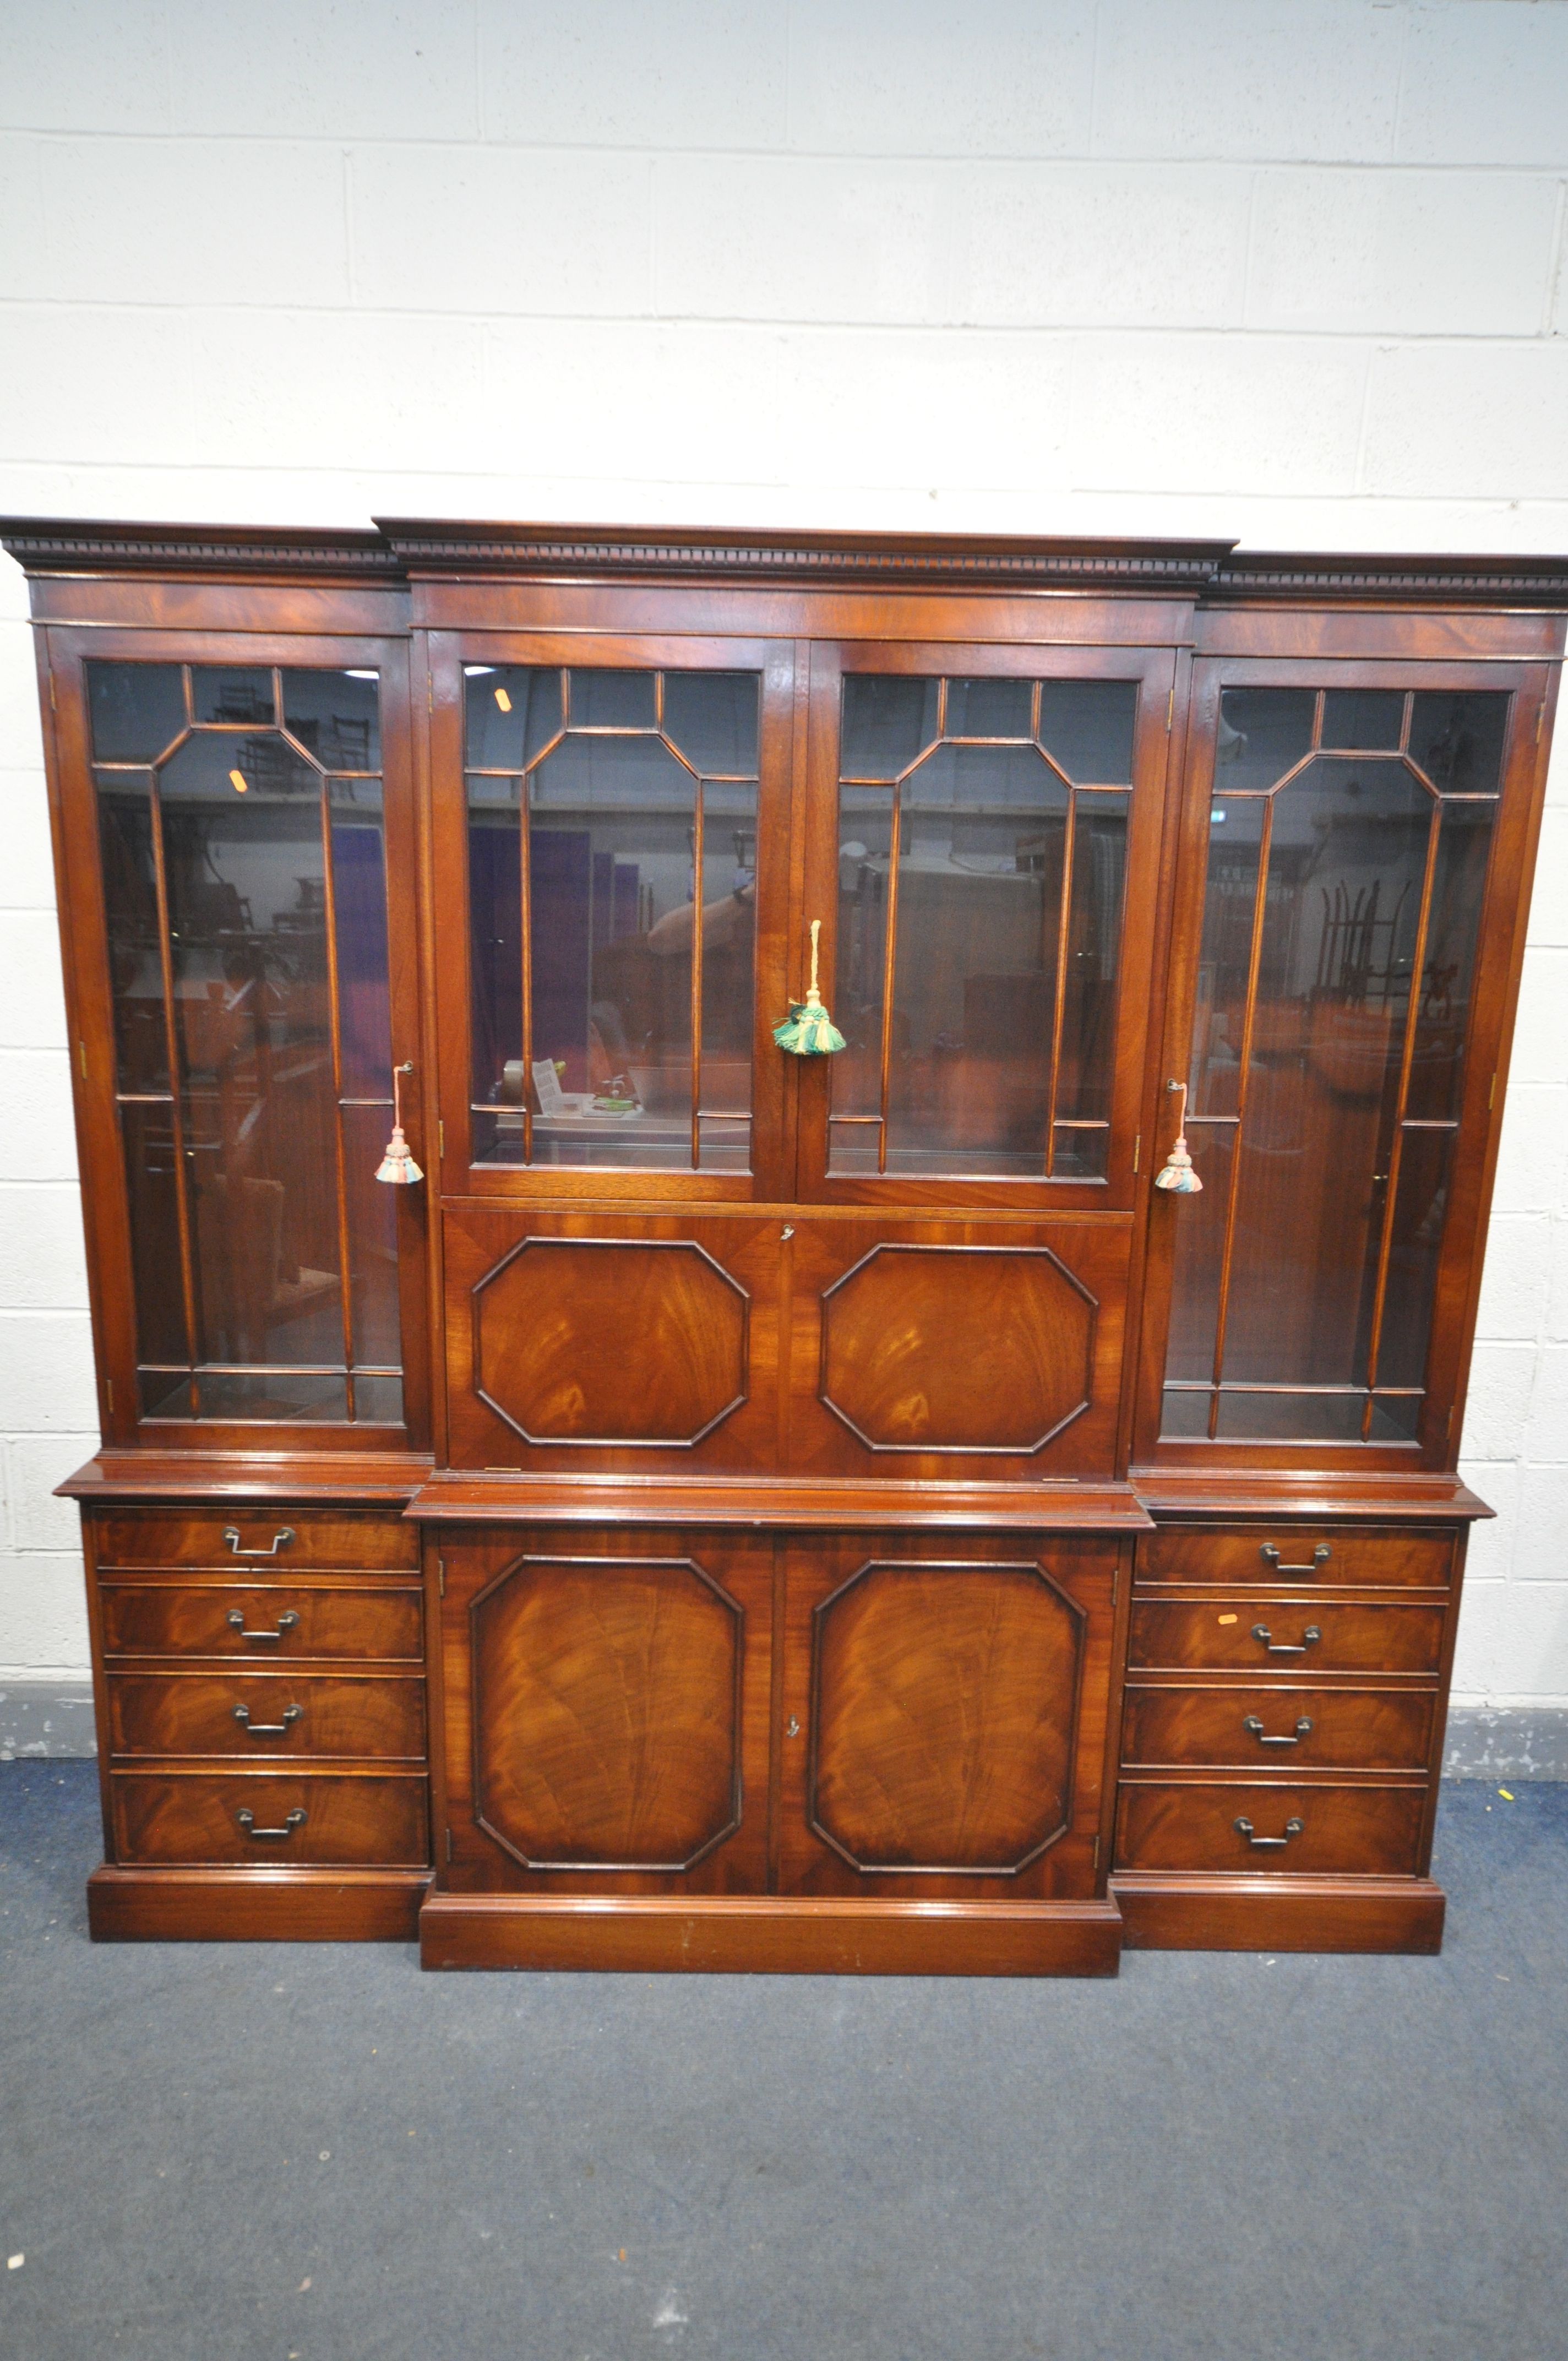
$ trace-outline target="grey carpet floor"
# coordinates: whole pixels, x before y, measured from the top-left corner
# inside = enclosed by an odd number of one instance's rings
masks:
[[[754,2361],[1563,2361],[1568,2355],[1568,1786],[1450,1786],[1442,1809],[1438,1869],[1451,1893],[1448,1949],[1438,1960],[1128,1954],[1119,1982],[423,1975],[402,1947],[89,1946],[81,1889],[98,1841],[93,1766],[62,1762],[0,1767],[0,2352],[7,2361],[607,2361],[661,2353]]]

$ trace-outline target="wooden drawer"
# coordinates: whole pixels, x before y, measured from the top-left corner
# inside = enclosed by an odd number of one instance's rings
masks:
[[[1234,1593],[1195,1599],[1135,1598],[1132,1611],[1129,1664],[1136,1669],[1241,1669],[1288,1674],[1345,1672],[1431,1673],[1440,1662],[1446,1612],[1443,1607],[1271,1597],[1267,1601]]]
[[[1124,1697],[1123,1759],[1127,1765],[1222,1767],[1288,1773],[1301,1769],[1421,1770],[1429,1763],[1437,1693],[1278,1686],[1264,1684],[1257,1686],[1130,1688]]]
[[[396,1514],[268,1507],[222,1507],[196,1511],[128,1508],[93,1519],[98,1567],[149,1565],[221,1567],[285,1576],[295,1569],[415,1568],[419,1563],[419,1532]]]
[[[113,1755],[236,1755],[258,1762],[280,1756],[424,1760],[426,1751],[423,1677],[395,1678],[253,1672],[248,1666],[218,1675],[112,1673],[106,1682],[108,1724]]]
[[[393,1776],[115,1773],[110,1780],[114,1840],[119,1864],[221,1865],[242,1863],[263,1869],[305,1865],[425,1865],[429,1859],[426,1783],[422,1775]]]
[[[1115,1863],[1118,1869],[1269,1873],[1416,1874],[1426,1789],[1417,1785],[1399,1787],[1227,1784],[1125,1784],[1119,1797]],[[1251,1840],[1288,1838],[1282,1846]],[[1253,1836],[1236,1826],[1246,1820]]]
[[[1294,1588],[1306,1581],[1339,1585],[1446,1587],[1451,1576],[1454,1543],[1451,1533],[1277,1523],[1224,1530],[1170,1526],[1137,1537],[1135,1580],[1182,1583],[1216,1582],[1232,1586],[1284,1584]]]
[[[200,1655],[236,1657],[260,1664],[303,1658],[421,1660],[422,1656],[422,1596],[419,1590],[339,1586],[247,1586],[104,1582],[101,1587],[103,1644],[105,1656]]]

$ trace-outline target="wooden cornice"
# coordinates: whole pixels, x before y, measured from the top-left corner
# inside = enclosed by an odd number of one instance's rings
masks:
[[[114,577],[403,584],[421,579],[749,583],[1103,594],[1187,599],[1205,607],[1266,604],[1568,609],[1568,557],[1245,552],[1228,541],[1081,539],[848,533],[776,533],[382,518],[372,532],[300,530],[15,517],[0,520],[0,544],[33,577]]]

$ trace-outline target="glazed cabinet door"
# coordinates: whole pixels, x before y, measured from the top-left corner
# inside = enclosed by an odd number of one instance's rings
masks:
[[[1186,1132],[1201,1193],[1155,1194],[1149,1257],[1151,1328],[1139,1456],[1192,1460],[1243,1449],[1266,1460],[1357,1458],[1377,1465],[1452,1465],[1457,1389],[1467,1349],[1533,828],[1543,667],[1288,663],[1232,659],[1197,666],[1167,1073],[1187,1081]]]
[[[567,1893],[752,1893],[766,1890],[773,1546],[771,1541],[720,1533],[597,1528],[447,1532],[435,1542],[441,1637],[444,1829],[436,1856],[444,1883],[454,1891],[525,1890]]]
[[[444,1186],[449,1192],[529,1198],[779,1198],[785,1187],[784,1075],[768,1030],[779,1013],[789,878],[794,649],[752,640],[436,632],[427,638],[436,906],[443,950],[437,971],[444,1067]]]
[[[801,1059],[801,1194],[839,1203],[1124,1207],[1132,1203],[1175,668],[1170,650],[883,644],[813,648],[810,705],[809,834],[805,908],[790,969],[791,992],[802,994],[809,923],[820,920],[822,994],[846,1045],[832,1057]]]
[[[393,1445],[428,1434],[422,1289],[424,1191],[381,1184],[397,1093],[417,1156],[423,1156],[406,649],[395,641],[54,629],[48,633],[70,1007],[106,1435],[215,1450],[290,1428],[291,1444]]]
[[[1103,1889],[1114,1607],[1121,1547],[1111,1536],[894,1532],[795,1538],[786,1555],[779,1882],[783,1893],[921,1898],[1083,1898]]]

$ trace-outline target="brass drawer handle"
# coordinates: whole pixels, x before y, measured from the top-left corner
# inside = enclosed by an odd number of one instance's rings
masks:
[[[285,1736],[291,1725],[302,1718],[303,1708],[295,1702],[285,1708],[280,1722],[274,1724],[256,1724],[251,1721],[247,1708],[241,1703],[233,1707],[233,1718],[246,1729],[247,1734],[254,1739]]]
[[[233,1555],[243,1558],[270,1558],[292,1543],[296,1537],[295,1529],[286,1527],[280,1529],[269,1547],[258,1549],[242,1547],[239,1529],[232,1526],[225,1529],[223,1537]]]
[[[1244,1719],[1243,1727],[1245,1731],[1254,1736],[1261,1746],[1288,1748],[1296,1746],[1303,1737],[1310,1733],[1313,1724],[1310,1718],[1302,1717],[1295,1723],[1295,1735],[1266,1735],[1262,1719],[1249,1715]],[[236,1715],[242,1709],[236,1708]]]
[[[1263,1645],[1266,1653],[1272,1656],[1300,1656],[1305,1654],[1310,1647],[1318,1643],[1322,1636],[1319,1626],[1310,1624],[1305,1630],[1301,1642],[1297,1644],[1273,1642],[1268,1626],[1260,1623],[1252,1627],[1252,1636]]]
[[[242,1806],[236,1813],[236,1821],[248,1839],[254,1841],[272,1840],[288,1841],[298,1828],[305,1824],[307,1817],[305,1810],[297,1807],[287,1814],[284,1826],[278,1828],[258,1828],[255,1824],[253,1812]]]
[[[1287,1819],[1283,1835],[1276,1837],[1260,1837],[1255,1834],[1252,1821],[1245,1817],[1237,1817],[1233,1824],[1235,1831],[1244,1837],[1251,1850],[1282,1850],[1296,1837],[1304,1832],[1304,1821],[1294,1816]]]
[[[226,1621],[245,1642],[271,1644],[280,1643],[285,1633],[299,1624],[300,1617],[296,1610],[285,1610],[279,1617],[278,1628],[273,1631],[246,1629],[244,1611],[236,1609],[228,1612]]]
[[[1332,1556],[1331,1545],[1320,1543],[1315,1548],[1310,1565],[1282,1563],[1278,1548],[1266,1544],[1260,1545],[1260,1554],[1275,1573],[1281,1575],[1295,1575],[1314,1576]]]

